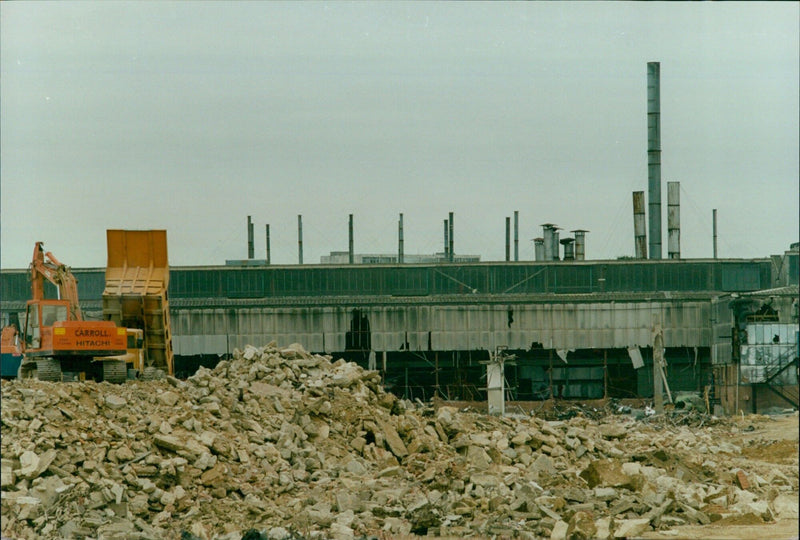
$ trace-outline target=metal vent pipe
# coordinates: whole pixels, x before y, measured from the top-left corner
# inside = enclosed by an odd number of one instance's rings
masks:
[[[544,243],[545,243],[544,238],[538,237],[533,239],[534,243],[534,255],[536,261],[541,261],[545,260],[545,256]]]
[[[449,211],[449,258],[450,262],[454,262],[454,213]]]
[[[717,249],[717,209],[713,209],[712,212],[713,239],[713,258],[716,259],[718,254]]]
[[[444,221],[444,260],[449,262],[449,239],[448,220],[446,219],[442,221]]]
[[[519,212],[514,210],[514,261],[518,261],[519,259]]]
[[[251,218],[251,216],[247,216],[247,223],[248,245],[248,259],[254,259],[254,233],[253,224]]]
[[[302,215],[298,215],[298,263],[302,265],[303,263],[303,247],[302,224]]]
[[[563,260],[567,261],[570,260],[575,260],[574,242],[574,238],[565,238],[560,240],[560,244],[564,246],[564,255]]]
[[[680,259],[680,182],[667,182],[668,208],[668,255],[669,259]]]
[[[633,211],[634,225],[635,247],[635,259],[643,259],[647,258],[647,248],[646,227],[644,191],[635,191],[633,194]]]
[[[558,227],[554,226],[552,230],[552,245],[553,255],[552,260],[560,260],[560,248]]]
[[[404,255],[404,249],[403,226],[403,215],[401,212],[399,215],[398,230],[398,263],[401,264],[403,263]]]
[[[660,62],[647,62],[647,103],[648,157],[648,198],[649,220],[649,259],[662,259],[662,238],[661,225],[662,221],[661,204],[661,162],[660,123]]]
[[[266,263],[268,266],[271,262],[270,249],[270,225],[266,223]]]
[[[506,217],[505,220],[505,261],[508,262],[510,261],[510,217]]]
[[[349,264],[354,264],[354,253],[353,230],[353,214],[349,214],[348,234],[349,234],[348,250],[348,254]]]
[[[553,240],[554,224],[546,223],[542,224],[543,232],[543,260],[548,261],[553,260]]]
[[[590,231],[581,229],[577,229],[570,232],[574,233],[575,244],[574,255],[575,259],[580,261],[585,260],[585,234]]]

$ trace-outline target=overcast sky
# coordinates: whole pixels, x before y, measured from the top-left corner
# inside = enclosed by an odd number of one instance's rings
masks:
[[[26,268],[36,240],[72,267],[98,267],[106,264],[105,229],[168,229],[170,265],[214,265],[247,257],[247,215],[255,224],[255,258],[265,257],[265,223],[270,225],[273,264],[298,263],[297,215],[303,215],[304,263],[318,263],[321,255],[348,248],[348,214],[354,214],[356,253],[397,253],[398,215],[404,213],[405,254],[428,254],[443,250],[443,220],[453,211],[455,252],[498,261],[505,257],[505,218],[519,210],[521,260],[533,260],[533,237],[541,236],[541,223],[553,222],[565,230],[588,229],[586,258],[607,259],[634,254],[632,191],[647,190],[646,63],[661,62],[663,256],[667,256],[666,181],[681,181],[681,253],[686,259],[712,256],[712,208],[718,209],[719,257],[750,258],[783,253],[798,237],[799,3],[584,3],[338,2],[0,2],[0,169],[2,268]]]

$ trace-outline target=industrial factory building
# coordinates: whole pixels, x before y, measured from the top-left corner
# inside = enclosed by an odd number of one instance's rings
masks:
[[[202,364],[208,365],[248,344],[301,342],[309,351],[343,357],[380,371],[388,388],[407,398],[486,400],[486,362],[498,349],[515,359],[505,365],[505,397],[510,400],[625,398],[653,396],[653,347],[655,331],[662,331],[667,386],[673,394],[684,391],[702,392],[709,386],[710,399],[727,413],[797,406],[798,249],[796,244],[783,255],[754,260],[579,260],[414,264],[173,267],[170,272],[169,290],[176,369],[184,377]],[[30,292],[25,270],[4,270],[0,275],[4,323],[19,315]],[[104,269],[74,269],[86,313],[101,317]]]

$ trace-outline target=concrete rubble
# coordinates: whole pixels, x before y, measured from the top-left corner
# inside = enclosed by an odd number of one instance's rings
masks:
[[[546,421],[535,416],[493,417],[446,407],[417,406],[383,391],[379,374],[330,357],[310,354],[297,344],[281,348],[272,343],[259,348],[249,346],[212,370],[202,368],[187,380],[129,381],[122,385],[88,382],[54,384],[35,380],[2,382],[2,535],[11,538],[220,538],[348,538],[420,535],[572,539],[635,537],[649,530],[668,530],[680,524],[704,524],[740,516],[767,522],[779,516],[797,518],[798,462],[749,469],[739,447],[714,436],[725,424],[698,429],[652,425],[624,416],[609,416],[600,423],[578,415],[565,421]]]

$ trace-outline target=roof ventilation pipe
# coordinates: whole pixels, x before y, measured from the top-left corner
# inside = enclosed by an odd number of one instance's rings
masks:
[[[564,254],[563,261],[570,261],[575,260],[575,253],[574,238],[565,238],[560,240],[560,244],[564,246]]]
[[[253,224],[250,216],[248,216],[247,219],[248,248],[248,259],[254,259],[254,233]]]
[[[557,237],[554,240],[555,224],[546,223],[542,224],[543,232],[544,257],[543,260],[548,261],[553,260],[554,251],[556,252],[556,258],[558,253],[557,243],[554,250],[554,241],[557,242]]]
[[[633,211],[634,225],[635,247],[635,259],[647,259],[647,253],[646,222],[645,214],[644,191],[635,191],[633,194]]]
[[[667,182],[668,208],[668,255],[669,259],[680,259],[680,188],[680,182]]]
[[[534,251],[535,261],[541,261],[545,260],[544,243],[544,238],[538,237],[533,239],[534,243]]]
[[[590,231],[581,229],[570,231],[574,234],[575,245],[574,254],[575,260],[581,261],[585,260],[585,234]]]

